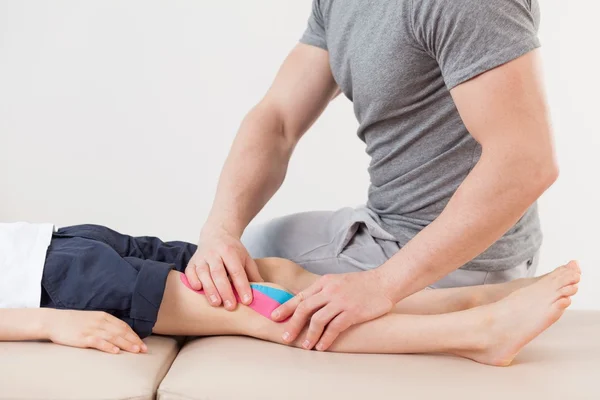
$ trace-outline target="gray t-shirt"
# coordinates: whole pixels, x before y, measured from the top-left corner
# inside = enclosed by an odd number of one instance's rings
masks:
[[[345,95],[353,102],[355,114],[360,125],[357,134],[366,144],[366,150],[371,158],[369,170],[371,182],[367,206],[381,216],[385,229],[392,233],[401,245],[405,244],[440,214],[458,187],[479,159],[482,148],[468,132],[460,117],[449,91],[454,87],[484,72],[525,54],[538,47],[539,6],[536,0],[314,0],[312,12],[301,42],[328,50],[331,70],[337,83]],[[472,270],[499,270],[511,268],[531,258],[540,247],[542,239],[535,203],[514,227],[487,250],[462,268]]]

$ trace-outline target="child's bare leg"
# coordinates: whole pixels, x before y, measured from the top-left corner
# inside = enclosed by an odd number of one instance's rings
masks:
[[[339,352],[398,353],[449,353],[494,365],[507,365],[523,346],[557,320],[569,304],[569,297],[576,292],[579,274],[574,265],[560,268],[540,281],[514,293],[505,299],[493,304],[459,312],[431,316],[388,314],[375,320],[352,327],[340,336],[330,350]],[[177,272],[172,272],[169,277],[154,332],[161,334],[190,335],[245,335],[280,343],[284,324],[275,323],[244,306],[240,306],[233,312],[211,307],[203,296],[192,291],[183,285]]]
[[[575,262],[571,262],[566,266],[560,267],[527,287],[518,290],[497,302],[463,311],[445,314],[422,316],[412,315],[390,314],[371,322],[355,326],[341,336],[339,341],[335,342],[331,350],[347,352],[386,352],[419,353],[440,352],[453,354],[487,364],[501,366],[509,365],[524,346],[559,319],[570,304],[570,297],[577,292],[577,284],[580,278],[580,271]]]
[[[404,299],[395,305],[393,312],[403,314],[412,314],[423,315],[440,314],[464,310],[482,305],[493,303],[504,298],[515,291],[536,282],[538,278],[524,278],[505,283],[445,289],[423,290]],[[297,264],[288,260],[275,258],[256,259],[261,275],[269,282],[275,282],[295,294],[306,288],[319,279],[319,275],[314,274],[305,270]]]

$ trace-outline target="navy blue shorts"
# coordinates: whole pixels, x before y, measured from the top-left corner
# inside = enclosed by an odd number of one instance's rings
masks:
[[[78,225],[59,229],[53,236],[47,253],[42,282],[41,306],[60,309],[104,311],[128,323],[141,338],[150,335],[155,324],[165,288],[168,273],[173,269],[183,272],[196,249],[195,245],[183,242],[165,242],[153,237],[133,237],[121,234],[105,227],[94,225]]]

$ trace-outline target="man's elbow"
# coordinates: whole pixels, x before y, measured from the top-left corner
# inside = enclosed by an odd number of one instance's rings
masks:
[[[548,188],[554,184],[558,178],[560,174],[560,171],[557,163],[554,159],[551,164],[547,169],[546,173],[547,177],[546,183],[547,187]]]
[[[538,148],[534,148],[526,146],[521,146],[519,151],[515,151],[515,147],[493,151],[489,148],[484,148],[482,159],[486,158],[496,165],[497,169],[505,171],[504,175],[510,183],[510,185],[519,191],[521,197],[529,199],[533,202],[555,183],[559,175],[559,168],[555,157],[552,150],[542,151]]]
[[[506,172],[505,176],[525,196],[532,195],[535,199],[555,183],[559,176],[559,167],[551,140],[520,140],[505,138],[491,143],[482,143],[483,152],[481,159],[486,159],[500,169]]]
[[[548,155],[550,156],[543,157],[534,162],[531,168],[531,173],[528,177],[529,185],[532,189],[539,196],[555,183],[559,176],[559,168],[554,155]]]

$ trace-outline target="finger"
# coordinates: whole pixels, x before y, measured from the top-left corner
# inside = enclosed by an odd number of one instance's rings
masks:
[[[309,327],[305,339],[302,344],[302,347],[306,349],[312,349],[322,336],[326,326],[343,311],[329,303],[328,305],[322,308],[311,317]]]
[[[247,305],[252,302],[252,294],[250,284],[244,268],[237,255],[238,254],[226,254],[223,259],[227,271],[232,280],[233,284],[243,303]]]
[[[121,348],[130,352],[137,353],[141,351],[145,352],[147,349],[144,343],[128,324],[112,316],[111,317],[115,320],[110,322],[112,323],[104,329],[116,337],[120,337],[128,343],[127,348],[123,347],[119,343],[113,342],[113,343]]]
[[[211,276],[208,263],[203,259],[202,262],[197,265],[196,269],[207,299],[212,306],[219,306],[221,303],[221,299],[216,288]]]
[[[202,288],[202,283],[199,278],[197,270],[197,265],[195,262],[191,261],[188,265],[185,270],[185,274],[189,282],[191,287],[195,290],[201,290]]]
[[[209,265],[210,274],[220,297],[226,309],[231,310],[235,309],[237,302],[234,295],[223,261],[219,255],[213,254],[207,257],[206,259]]]
[[[142,352],[147,352],[147,346],[144,342],[136,333],[132,331],[133,332],[126,333],[124,337],[127,340],[139,346]]]
[[[127,351],[131,353],[139,353],[141,349],[140,346],[129,341],[123,337],[108,331],[104,331],[104,332],[100,334],[103,339],[112,344],[116,346],[120,349]]]
[[[94,348],[107,353],[115,354],[119,353],[119,348],[105,340],[97,336],[88,336],[86,347],[90,348]]]
[[[347,312],[342,312],[330,322],[325,330],[325,333],[321,337],[316,347],[317,351],[324,351],[330,348],[330,347],[340,334],[345,331],[349,328],[354,324],[350,316]]]
[[[285,330],[282,336],[283,340],[288,343],[292,342],[297,338],[301,331],[308,322],[312,315],[329,302],[327,298],[323,293],[319,293],[301,302],[295,311],[289,322],[286,323]]]
[[[305,300],[309,297],[314,295],[321,291],[322,286],[318,280],[317,282],[312,285],[308,288],[299,293],[291,299],[281,305],[273,311],[271,315],[271,319],[275,321],[282,321],[293,315],[300,303]]]
[[[264,280],[260,274],[258,266],[255,260],[248,254],[247,255],[245,261],[245,269],[249,280],[253,282],[264,282]]]

